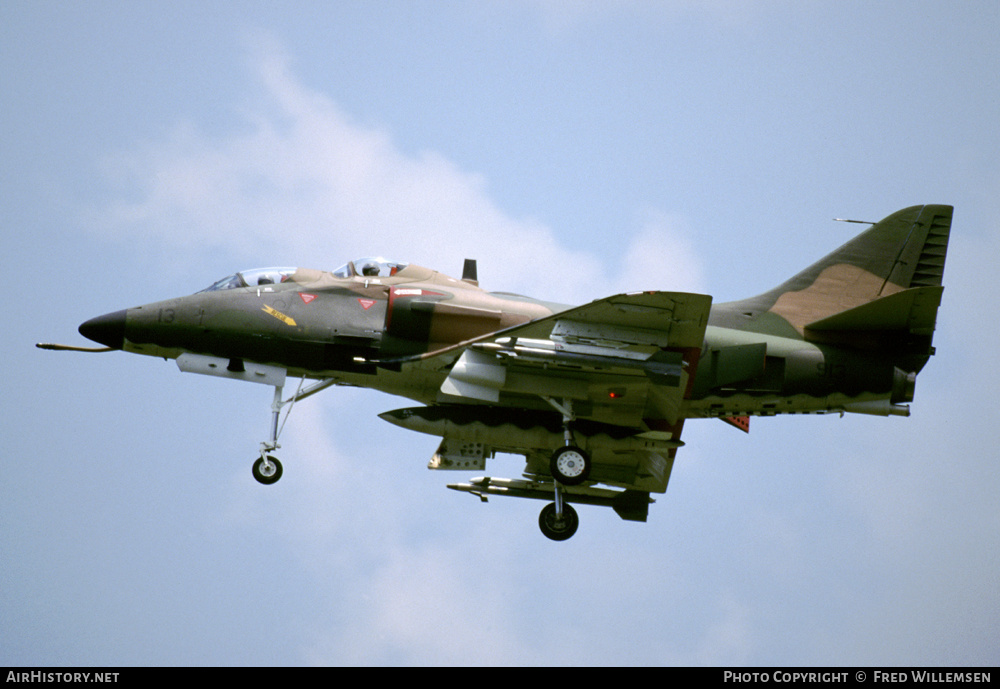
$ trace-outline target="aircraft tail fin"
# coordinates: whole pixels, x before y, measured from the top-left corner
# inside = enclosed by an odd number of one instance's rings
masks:
[[[922,205],[904,209],[890,215],[825,257],[775,288],[756,297],[720,305],[720,314],[728,327],[793,336],[792,330],[805,339],[863,346],[884,346],[888,341],[915,353],[921,349],[930,354],[930,341],[943,288],[942,282],[953,208],[946,205]]]

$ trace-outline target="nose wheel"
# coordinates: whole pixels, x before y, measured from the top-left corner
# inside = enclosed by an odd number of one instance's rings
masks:
[[[252,473],[254,478],[261,484],[269,485],[278,481],[281,477],[283,469],[281,464],[274,456],[263,455],[255,461],[252,467]]]

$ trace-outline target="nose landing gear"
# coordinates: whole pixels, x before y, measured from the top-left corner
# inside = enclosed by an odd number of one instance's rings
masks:
[[[287,400],[282,400],[283,385],[275,385],[271,411],[272,415],[269,440],[261,442],[259,458],[253,463],[252,474],[255,480],[262,484],[267,485],[273,484],[281,478],[283,471],[280,461],[275,457],[269,454],[280,447],[277,440],[284,423],[279,424],[281,411],[287,404],[289,408],[285,416],[285,422],[295,402],[310,396],[336,383],[333,378],[319,381],[303,389],[301,381],[295,395]]]

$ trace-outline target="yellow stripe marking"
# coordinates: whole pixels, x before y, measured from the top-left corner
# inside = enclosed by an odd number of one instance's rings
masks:
[[[294,319],[284,314],[269,306],[266,305],[261,308],[265,312],[283,322],[289,326],[296,326],[297,324]]]

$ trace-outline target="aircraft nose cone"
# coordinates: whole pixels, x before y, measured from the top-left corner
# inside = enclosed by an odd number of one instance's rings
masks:
[[[79,332],[85,337],[108,347],[116,349],[123,349],[125,334],[126,310],[121,310],[88,320],[79,326]]]

